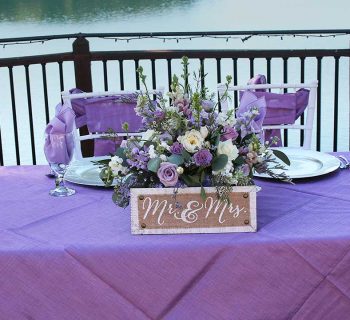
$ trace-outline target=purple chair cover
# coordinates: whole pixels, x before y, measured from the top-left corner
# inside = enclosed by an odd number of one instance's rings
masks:
[[[250,79],[247,84],[249,85],[262,84],[266,84],[266,77],[264,75],[258,74],[257,75]],[[266,89],[258,89],[254,90],[257,92],[261,91],[262,92],[266,91]]]
[[[47,126],[45,130],[46,137],[45,138],[44,151],[47,161],[51,163],[61,163],[68,164],[72,157],[74,150],[74,135],[64,135],[73,133],[75,129],[75,115],[73,110],[68,106],[60,104],[56,106],[56,115],[50,122]]]
[[[309,90],[305,89],[300,89],[294,93],[287,93],[281,94],[268,92],[264,89],[257,89],[259,90],[252,91],[257,98],[265,97],[267,106],[266,115],[263,124],[268,125],[293,124],[304,111],[308,104],[309,96]],[[270,141],[274,137],[278,137],[280,141],[274,146],[282,146],[281,136],[281,132],[278,128],[274,130],[265,130],[265,141]],[[266,84],[266,78],[262,75],[257,75],[248,81],[248,84]],[[243,92],[241,92],[239,97],[242,97]]]
[[[87,125],[89,132],[102,133],[111,129],[116,132],[123,132],[122,125],[125,121],[129,123],[129,132],[138,132],[142,126],[142,118],[136,115],[134,109],[137,102],[137,97],[134,95],[116,95],[118,96],[98,97],[75,99],[71,101],[72,107],[77,115],[76,125],[79,127]],[[97,156],[110,154],[115,152],[116,148],[120,145],[122,138],[118,138],[114,141],[106,139],[94,139],[94,155]],[[82,93],[83,91],[76,89],[72,89],[69,93]]]

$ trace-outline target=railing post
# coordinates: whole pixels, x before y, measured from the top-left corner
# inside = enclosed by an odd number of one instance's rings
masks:
[[[91,56],[89,46],[89,42],[86,38],[82,37],[78,37],[73,43],[73,54],[75,55],[74,64],[75,71],[76,87],[86,92],[91,92],[92,90],[91,62]]]
[[[89,42],[86,38],[82,37],[78,37],[73,43],[74,65],[75,73],[76,87],[86,92],[92,92],[93,90],[92,86],[91,65],[91,55],[89,46]],[[93,155],[93,148],[94,148],[92,140],[86,140],[81,143],[81,147],[82,153],[84,157],[91,156]],[[84,126],[79,129],[81,135],[88,134],[87,126]]]

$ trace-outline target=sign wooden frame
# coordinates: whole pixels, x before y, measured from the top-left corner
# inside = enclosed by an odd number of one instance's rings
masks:
[[[131,230],[132,234],[167,234],[190,233],[216,233],[239,232],[256,232],[257,228],[256,205],[256,186],[245,186],[243,187],[232,187],[229,203],[217,199],[216,188],[212,187],[205,188],[207,198],[204,202],[200,195],[200,187],[193,187],[178,189],[175,197],[174,188],[135,188],[131,189]]]

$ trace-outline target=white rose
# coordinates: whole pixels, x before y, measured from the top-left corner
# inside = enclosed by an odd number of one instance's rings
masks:
[[[206,137],[207,137],[209,132],[206,126],[202,126],[200,129],[200,132],[204,140]]]
[[[221,140],[218,145],[217,152],[218,155],[223,154],[227,155],[228,156],[228,160],[231,161],[235,160],[238,156],[238,147],[237,149],[236,145],[233,145],[232,140],[227,140],[223,142]]]
[[[178,139],[179,141],[189,153],[194,153],[199,150],[202,146],[204,140],[200,132],[196,130],[192,129],[192,130],[186,132],[184,136],[180,136]]]

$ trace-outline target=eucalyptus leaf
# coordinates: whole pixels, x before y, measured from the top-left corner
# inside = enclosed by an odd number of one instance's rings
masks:
[[[104,160],[92,161],[91,162],[95,165],[108,165],[111,160],[109,159],[102,159]]]
[[[217,135],[215,142],[215,146],[217,147],[218,146],[220,141],[221,135],[219,135],[221,134]]]
[[[157,158],[150,159],[147,165],[148,170],[153,172],[157,173],[158,170],[160,166],[161,160],[158,156]]]
[[[182,157],[183,157],[185,161],[187,161],[191,159],[191,155],[185,150],[183,150],[182,153]]]
[[[148,141],[144,142],[144,145],[148,147],[152,145],[155,147],[157,146],[156,143],[155,143],[151,141]]]
[[[108,174],[108,170],[109,169],[105,168],[101,170],[99,174],[100,179],[103,180],[107,178]]]
[[[203,201],[207,200],[206,199],[206,194],[205,190],[203,186],[201,186],[201,190],[200,194]]]
[[[234,163],[238,166],[243,165],[245,162],[245,160],[243,156],[239,156],[235,159]]]
[[[228,156],[224,154],[220,154],[213,159],[212,164],[212,170],[215,171],[219,171],[223,169],[226,165],[228,162]]]
[[[252,133],[247,135],[242,139],[241,144],[242,142],[242,144],[247,141],[251,139],[254,135],[254,133]]]
[[[286,154],[279,150],[275,149],[271,149],[274,155],[286,164],[286,165],[290,166],[290,161]]]
[[[200,186],[200,180],[198,175],[186,175],[184,174],[180,176],[188,187],[193,187]]]
[[[168,159],[169,162],[175,164],[179,166],[180,165],[184,163],[184,158],[180,155],[172,154],[174,155],[169,156]]]
[[[114,178],[111,173],[109,169],[107,168],[105,168],[101,170],[99,174],[100,179],[102,180],[105,186],[106,187],[110,187],[112,185]]]
[[[126,160],[125,149],[126,148],[122,148],[120,147],[116,150],[115,154],[116,156],[123,159],[124,160]]]

